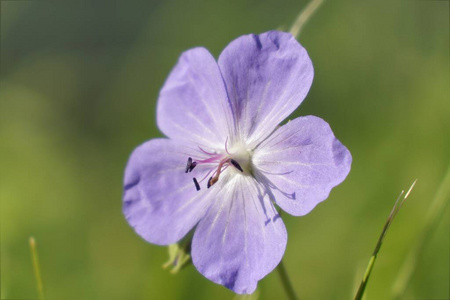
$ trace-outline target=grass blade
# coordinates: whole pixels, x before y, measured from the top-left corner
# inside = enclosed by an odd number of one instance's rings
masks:
[[[406,193],[402,190],[395,203],[384,226],[376,245],[365,272],[356,295],[354,299],[357,300],[361,300],[364,294],[366,286],[377,257],[379,251],[383,242],[385,236],[392,223],[394,218],[414,187],[417,181],[417,178],[412,184]]]
[[[415,270],[418,260],[430,237],[432,232],[437,226],[443,215],[446,205],[448,205],[450,198],[450,166],[449,166],[446,174],[440,185],[427,214],[425,224],[423,229],[416,242],[409,252],[402,266],[392,289],[392,299],[398,299],[402,297],[411,278]]]
[[[36,247],[36,243],[34,237],[30,237],[29,239],[29,243],[31,254],[32,261],[37,287],[38,296],[39,298],[38,299],[42,300],[44,299],[44,295],[42,279],[40,271],[40,267]]]
[[[304,25],[310,18],[320,6],[322,4],[323,0],[312,0],[306,7],[305,9],[301,11],[296,20],[292,26],[290,30],[290,33],[297,39]]]

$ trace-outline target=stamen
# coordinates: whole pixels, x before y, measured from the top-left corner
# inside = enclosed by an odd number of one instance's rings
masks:
[[[231,158],[232,154],[228,151],[228,136],[225,142],[225,150],[226,154],[219,152],[209,152],[198,146],[199,149],[202,153],[208,155],[202,159],[193,160],[192,157],[188,157],[188,159],[185,170],[185,173],[190,173],[198,165],[203,164],[214,165],[218,163],[216,170],[211,169],[205,174],[203,178],[199,181],[198,182],[196,178],[192,178],[195,184],[197,190],[200,190],[199,182],[202,182],[208,178],[207,183],[207,187],[208,189],[216,183],[217,183],[222,172],[224,172],[228,167],[232,165],[241,172],[244,172],[243,168],[237,160]],[[242,156],[241,153],[238,153],[239,157]]]
[[[191,172],[196,166],[197,164],[197,162],[193,162],[191,157],[189,157],[187,163],[185,171],[185,173]]]
[[[208,190],[211,186],[211,181],[213,177],[210,177],[207,184],[207,185]]]
[[[194,176],[193,181],[194,183],[197,191],[201,190],[200,189],[200,187],[199,183],[198,183],[196,178]]]
[[[192,163],[192,159],[190,156],[187,161],[186,170],[185,168],[185,173],[188,173],[191,167]]]
[[[208,181],[207,187],[208,189],[218,181],[219,177],[217,175],[213,177],[210,177],[210,179]]]
[[[230,163],[240,171],[243,172],[243,169],[242,168],[236,160],[232,159],[230,159]]]
[[[217,153],[208,152],[204,150],[204,149],[199,146],[197,147],[199,148],[202,153],[203,151],[203,153],[208,155],[211,156],[215,155]]]
[[[215,184],[218,180],[224,166],[224,164],[228,163],[229,161],[229,159],[228,158],[221,160],[216,171],[213,175],[208,181],[208,185],[207,186],[208,188]]]

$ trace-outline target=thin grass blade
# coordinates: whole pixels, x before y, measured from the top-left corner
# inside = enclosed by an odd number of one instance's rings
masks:
[[[43,300],[44,298],[44,292],[42,279],[41,275],[39,262],[38,255],[36,247],[36,242],[33,236],[29,238],[29,243],[33,268],[36,281],[37,291],[38,295],[38,299]]]
[[[323,2],[323,0],[312,0],[306,7],[305,9],[301,11],[296,20],[292,26],[290,30],[290,33],[297,39],[303,27],[320,6]]]
[[[412,184],[406,193],[402,190],[395,203],[384,226],[376,245],[365,272],[356,295],[354,299],[357,300],[361,300],[364,294],[366,286],[368,281],[374,265],[382,244],[387,232],[399,210],[403,204],[410,194],[416,183],[417,178]]]
[[[428,242],[432,232],[434,231],[442,217],[446,207],[450,201],[450,164],[433,200],[427,214],[425,224],[422,231],[417,239],[415,244],[410,250],[400,270],[392,289],[392,299],[399,299],[403,296],[407,286],[416,268],[417,263],[420,256]]]

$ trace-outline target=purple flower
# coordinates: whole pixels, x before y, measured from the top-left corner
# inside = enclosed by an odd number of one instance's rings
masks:
[[[285,226],[276,209],[274,203],[291,215],[299,216],[307,214],[319,203],[327,198],[331,189],[342,182],[350,171],[351,154],[334,136],[328,124],[320,118],[313,116],[300,117],[279,126],[301,103],[310,89],[313,77],[313,67],[305,49],[288,33],[271,31],[260,35],[248,35],[237,38],[224,49],[217,62],[205,48],[194,48],[183,53],[165,83],[159,95],[157,114],[158,127],[169,138],[153,139],[141,145],[132,153],[125,171],[123,211],[128,221],[138,234],[150,243],[168,245],[177,242],[196,226],[191,249],[193,264],[205,277],[238,293],[252,293],[261,279],[275,268],[281,260],[286,247],[287,235]]]

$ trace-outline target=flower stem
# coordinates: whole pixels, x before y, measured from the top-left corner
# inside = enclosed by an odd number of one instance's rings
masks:
[[[30,237],[29,240],[32,262],[35,276],[36,280],[38,294],[39,298],[37,299],[43,300],[44,298],[43,285],[41,276],[39,263],[38,256],[36,248],[36,243],[34,237]]]
[[[284,289],[288,297],[288,299],[293,300],[297,300],[298,298],[294,290],[288,275],[286,269],[282,260],[277,267],[278,273]]]

